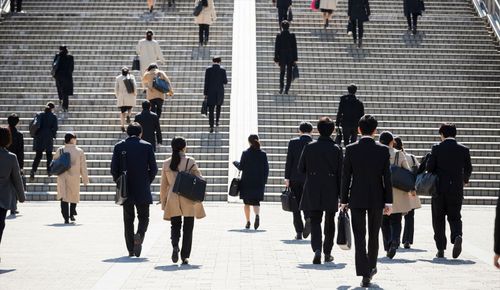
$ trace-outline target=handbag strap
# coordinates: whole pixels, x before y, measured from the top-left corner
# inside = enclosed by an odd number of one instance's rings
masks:
[[[189,164],[189,162],[191,159],[192,158],[187,158],[187,160],[184,172],[186,172],[190,173],[195,164],[194,162],[191,167],[190,166],[189,170],[187,169]]]

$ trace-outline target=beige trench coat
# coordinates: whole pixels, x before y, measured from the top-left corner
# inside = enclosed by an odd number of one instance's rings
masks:
[[[392,213],[407,213],[412,209],[410,201],[410,192],[405,192],[399,189],[393,187],[393,202]],[[410,168],[406,159],[404,153],[401,152],[393,148],[389,148],[390,154],[390,162],[392,165],[396,165],[403,168],[410,170]],[[396,163],[396,154],[400,155],[399,156],[397,164]]]
[[[117,99],[117,107],[121,107],[126,106],[135,107],[136,103],[137,89],[135,78],[132,74],[128,74],[133,83],[136,90],[132,93],[128,93],[128,92],[124,83],[124,80],[126,77],[120,74],[120,75],[116,77],[115,87],[114,91]]]
[[[331,10],[335,10],[337,5],[337,0],[321,0],[320,3],[320,9]]]
[[[155,69],[145,73],[142,79],[142,82],[144,86],[147,90],[146,99],[149,100],[155,99],[159,98],[163,100],[165,99],[165,94],[153,88],[153,81],[156,75],[160,74],[161,78],[167,81],[170,85],[170,90],[169,94],[173,96],[173,89],[172,84],[165,72],[162,71],[158,69]]]
[[[410,168],[411,168],[414,166],[420,166],[420,164],[415,156],[411,154],[405,152],[401,152],[405,154],[405,156]],[[421,202],[419,196],[415,194],[416,195],[410,195],[410,204],[412,209],[417,209],[421,208]]]
[[[162,53],[159,43],[155,40],[148,41],[147,39],[143,39],[138,42],[136,47],[136,51],[137,55],[139,55],[141,74],[142,75],[145,73],[150,64],[155,63],[161,62],[162,64],[166,64],[166,61]]]
[[[177,176],[177,172],[170,169],[171,157],[163,163],[161,182],[160,193],[160,198],[162,209],[164,212],[164,220],[169,220],[173,217],[179,216],[188,217],[195,217],[198,219],[204,218],[206,216],[202,202],[196,202],[188,199],[173,192],[171,192]],[[201,173],[193,158],[186,157],[184,153],[181,153],[181,160],[178,168],[183,171],[189,159],[188,169],[194,164],[190,172],[190,173],[199,177],[202,177]]]
[[[80,200],[80,181],[81,179],[84,185],[89,185],[89,180],[85,155],[83,150],[72,144],[66,144],[57,150],[54,159],[59,159],[62,148],[65,152],[69,152],[71,157],[71,168],[68,170],[57,176],[57,200],[62,200],[71,203],[78,203]]]
[[[208,6],[203,8],[201,12],[198,16],[195,17],[194,22],[197,24],[205,24],[210,25],[214,22],[215,22],[217,18],[216,16],[216,12],[213,0],[208,0]],[[194,4],[195,6],[198,4],[199,0],[195,0]]]

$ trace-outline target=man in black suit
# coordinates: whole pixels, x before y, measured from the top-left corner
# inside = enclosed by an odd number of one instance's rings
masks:
[[[300,208],[308,213],[311,220],[311,247],[315,254],[313,260],[313,264],[321,264],[321,249],[323,244],[323,250],[325,262],[332,262],[333,260],[331,253],[333,247],[335,230],[335,214],[338,208],[341,181],[342,161],[343,157],[342,150],[331,137],[335,127],[334,121],[327,117],[321,117],[317,125],[317,128],[320,134],[318,140],[309,144],[304,147],[299,163],[299,171],[306,175]],[[324,241],[322,244],[322,238],[321,225],[323,214],[325,212]]]
[[[74,70],[74,59],[72,55],[70,55],[68,50],[66,46],[60,46],[59,53],[55,55],[53,62],[53,77],[55,78],[58,95],[60,104],[64,112],[67,112],[69,107],[69,96],[73,95],[74,88],[73,79],[72,75]]]
[[[209,119],[210,133],[213,133],[214,129],[214,110],[216,107],[216,119],[215,123],[218,128],[219,123],[221,111],[221,107],[224,101],[224,85],[228,83],[226,71],[221,65],[221,57],[215,56],[213,59],[213,65],[207,68],[205,73],[204,90],[204,95],[207,102],[209,113]]]
[[[7,150],[15,154],[17,158],[21,172],[21,176],[23,177],[23,184],[26,190],[26,184],[23,171],[24,165],[24,137],[22,133],[18,131],[16,127],[19,122],[19,118],[17,114],[14,113],[9,116],[7,121],[8,121],[9,130],[11,131],[12,141],[9,147],[7,147]],[[11,210],[12,215],[20,213],[15,209]]]
[[[360,100],[356,98],[357,86],[354,84],[350,84],[348,87],[348,95],[342,96],[340,101],[336,119],[336,126],[342,127],[342,130],[344,142],[344,146],[345,146],[356,141],[358,134],[358,122],[360,118],[364,115],[364,105]]]
[[[354,44],[357,44],[358,48],[362,48],[362,41],[364,30],[363,26],[364,22],[369,21],[369,17],[371,14],[369,3],[369,0],[348,0],[348,12],[349,20],[352,25],[352,32]],[[359,36],[359,42],[357,41]]]
[[[461,210],[463,199],[463,186],[468,184],[472,171],[471,156],[468,148],[461,144],[457,143],[455,138],[457,133],[456,126],[450,123],[446,123],[441,125],[439,132],[442,142],[433,146],[429,159],[426,165],[427,171],[434,173],[438,176],[438,185],[436,195],[432,197],[432,217],[434,233],[434,239],[438,250],[436,258],[444,258],[444,251],[446,248],[447,241],[445,233],[445,222],[447,217],[450,226],[451,234],[451,241],[454,245],[452,256],[457,259],[460,254],[462,249],[462,231]]]
[[[290,88],[292,80],[292,73],[293,65],[295,65],[298,60],[297,44],[295,34],[289,32],[289,28],[290,24],[286,19],[281,22],[282,32],[276,36],[275,45],[275,51],[274,62],[280,66],[280,89],[279,93],[282,94],[284,88],[284,93],[287,94]],[[286,87],[284,87],[284,82],[285,70],[286,72]]]
[[[278,19],[280,27],[281,29],[281,24],[283,20],[288,20],[288,14],[289,10],[292,5],[292,0],[273,0],[273,3],[275,3],[278,10]]]
[[[494,264],[496,268],[500,269],[500,191],[499,194],[499,198],[497,199],[496,214],[495,222],[494,237],[494,253],[495,251],[494,260]]]
[[[140,139],[143,131],[139,123],[133,122],[127,128],[127,133],[129,137],[117,143],[114,148],[111,165],[111,173],[115,182],[116,182],[123,170],[127,170],[127,184],[128,198],[123,205],[124,228],[126,244],[130,256],[139,257],[141,253],[143,240],[149,224],[149,205],[152,204],[151,184],[155,178],[158,170],[152,144]],[[136,234],[134,236],[134,223],[135,215],[134,206],[137,211],[137,215],[139,222]]]
[[[392,187],[390,167],[390,155],[388,147],[374,141],[374,137],[378,123],[372,115],[365,115],[359,121],[359,130],[362,135],[361,139],[357,142],[347,146],[343,165],[342,180],[341,211],[350,207],[355,245],[355,260],[357,276],[363,276],[361,287],[369,287],[372,278],[377,272],[377,261],[379,245],[379,235],[382,219],[382,214],[390,215],[392,211]],[[368,253],[366,247],[366,215],[368,215]]]
[[[150,111],[151,107],[150,102],[146,100],[142,104],[143,111],[135,116],[135,122],[137,122],[141,125],[142,129],[142,139],[152,144],[154,150],[156,151],[156,145],[160,146],[162,143],[162,135],[158,115]],[[156,139],[154,138],[156,134]]]
[[[298,171],[298,164],[304,147],[312,141],[311,133],[313,129],[312,125],[307,122],[302,122],[299,127],[299,132],[300,136],[291,140],[288,145],[287,155],[285,169],[285,185],[289,188],[299,204],[302,198],[302,193],[305,179],[305,175]],[[306,212],[304,212],[305,224],[305,228],[302,219],[300,210],[293,212],[293,222],[296,233],[295,240],[300,240],[309,236],[311,229],[310,218],[307,217]]]

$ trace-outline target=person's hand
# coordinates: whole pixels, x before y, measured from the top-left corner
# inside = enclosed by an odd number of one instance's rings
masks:
[[[410,192],[411,197],[412,196],[416,196],[417,194],[415,190],[411,191]]]
[[[499,254],[495,254],[494,257],[494,266],[498,269],[500,269],[500,256]]]
[[[387,206],[384,207],[383,214],[389,216],[392,214],[392,206],[385,205]]]
[[[345,211],[348,210],[348,204],[340,204],[340,206],[339,206],[341,211]]]
[[[285,186],[288,188],[290,185],[289,181],[290,180],[286,179],[283,181],[285,182]]]
[[[174,93],[172,90],[168,92],[167,95],[170,97],[174,95]]]

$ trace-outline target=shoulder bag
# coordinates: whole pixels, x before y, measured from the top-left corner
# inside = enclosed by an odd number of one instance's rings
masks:
[[[135,71],[140,71],[140,59],[138,55],[134,56],[132,64],[132,70]]]
[[[121,173],[116,182],[115,204],[119,205],[123,205],[127,199],[128,197],[127,177],[126,156],[126,151],[122,151],[121,154],[120,167]]]
[[[412,172],[404,168],[398,166],[400,152],[396,152],[395,163],[390,167],[391,173],[391,178],[393,187],[404,191],[409,192],[415,189],[415,177]]]
[[[428,172],[426,172],[419,174],[416,178],[416,183],[415,185],[417,194],[419,195],[428,196],[435,196],[437,193],[438,176],[432,173]]]
[[[201,115],[206,116],[207,116],[208,108],[208,103],[206,99],[202,102],[201,111],[200,110]]]
[[[295,196],[288,186],[282,193],[281,198],[280,196],[283,211],[295,212],[299,210],[299,206]]]
[[[49,170],[51,175],[59,175],[63,173],[71,168],[71,157],[69,152],[63,152],[65,151],[61,148],[59,151],[60,155],[58,159],[56,159],[51,162]]]
[[[195,17],[200,15],[200,14],[203,9],[203,1],[201,0],[199,0],[193,11],[193,16],[195,16]]]
[[[229,193],[228,191],[229,196],[233,196],[235,197],[239,195],[241,178],[240,179],[241,173],[241,171],[239,171],[238,174],[238,176],[232,179],[229,189]]]
[[[30,136],[34,138],[36,135],[41,126],[40,127],[41,119],[40,113],[39,115],[38,112],[30,122],[29,125],[29,130]]]
[[[188,169],[188,165],[190,160],[188,157],[186,164],[185,171],[178,172],[172,191],[186,198],[196,202],[197,201],[201,202],[204,201],[206,190],[206,181],[197,176],[190,173],[195,163]]]
[[[159,73],[154,77],[153,82],[153,88],[163,93],[167,93],[170,91],[170,87],[169,83],[165,80],[161,78],[161,74]]]
[[[131,94],[135,92],[135,88],[134,83],[130,77],[129,76],[124,79],[123,80],[125,86],[128,93]]]

